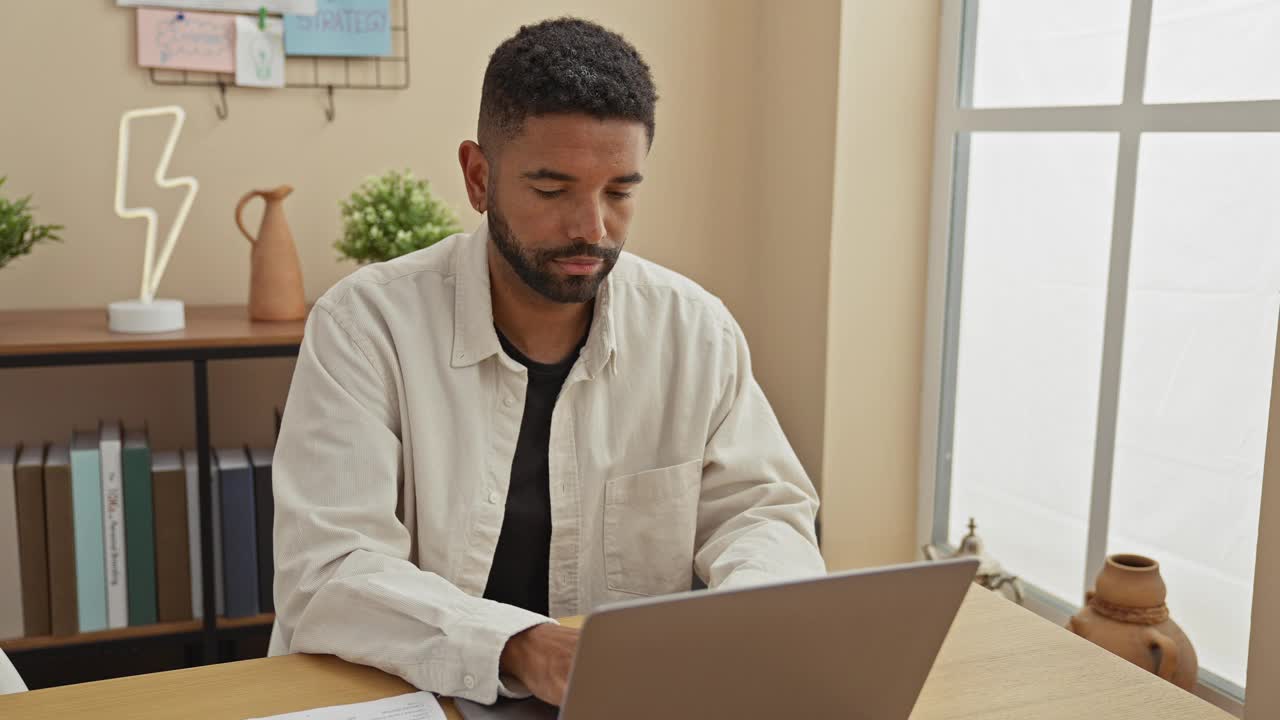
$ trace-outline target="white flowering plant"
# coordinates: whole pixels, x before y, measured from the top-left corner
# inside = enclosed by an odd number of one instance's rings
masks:
[[[341,205],[344,236],[335,243],[335,248],[344,256],[362,264],[385,261],[430,246],[448,236],[462,231],[459,221],[453,210],[430,191],[428,182],[415,177],[410,170],[389,172],[379,177],[369,177]]]

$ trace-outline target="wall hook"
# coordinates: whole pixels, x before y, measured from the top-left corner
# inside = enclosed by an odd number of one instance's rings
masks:
[[[220,103],[215,106],[215,111],[219,119],[224,120],[228,117],[229,112],[226,95],[227,87],[225,82],[220,76],[217,82],[220,95]]]
[[[327,85],[328,106],[325,110],[325,116],[328,122],[333,122],[336,115],[336,110],[334,104],[334,85]]]

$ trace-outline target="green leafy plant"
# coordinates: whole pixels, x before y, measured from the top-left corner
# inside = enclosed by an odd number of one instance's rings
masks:
[[[16,201],[10,201],[0,196],[0,269],[16,258],[30,253],[34,245],[45,240],[60,241],[58,233],[64,227],[60,225],[36,225],[31,212],[30,195]],[[8,179],[0,176],[0,187]]]
[[[444,238],[462,231],[457,215],[430,191],[428,181],[416,179],[410,170],[389,172],[379,177],[370,177],[341,204],[343,227],[343,237],[335,243],[335,248],[344,256],[363,264],[388,260],[432,245]]]

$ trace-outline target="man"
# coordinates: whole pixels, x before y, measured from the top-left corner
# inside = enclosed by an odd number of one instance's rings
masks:
[[[525,27],[495,50],[484,77],[477,142],[463,142],[458,154],[470,201],[487,219],[474,234],[451,237],[428,249],[354,272],[319,299],[308,320],[275,456],[276,631],[272,652],[330,653],[398,675],[419,688],[487,703],[500,694],[561,703],[578,635],[550,619],[583,614],[605,602],[689,590],[695,574],[713,590],[824,572],[814,535],[816,495],[753,377],[743,333],[722,304],[690,280],[622,252],[653,134],[656,96],[648,66],[624,38],[586,21],[562,19]]]

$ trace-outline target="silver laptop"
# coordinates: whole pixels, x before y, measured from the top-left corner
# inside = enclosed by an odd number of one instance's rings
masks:
[[[796,718],[903,720],[907,719],[978,567],[975,559],[966,559],[885,567],[731,591],[687,593],[608,606],[586,618],[562,710],[535,700],[502,701],[491,707],[458,700],[459,711],[469,720],[501,719],[626,720],[734,718],[738,720]]]

